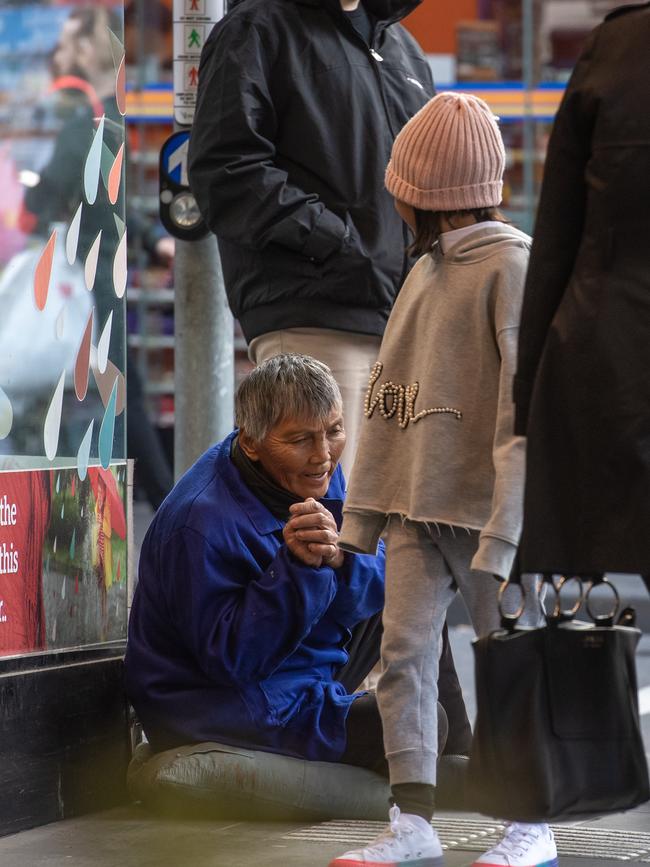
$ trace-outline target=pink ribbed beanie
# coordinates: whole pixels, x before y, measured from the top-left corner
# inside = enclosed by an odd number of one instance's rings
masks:
[[[496,206],[501,203],[505,160],[505,151],[497,120],[484,101],[472,95],[444,92],[431,99],[404,127],[395,140],[385,178],[386,187],[394,197],[418,209],[432,211],[453,211]]]

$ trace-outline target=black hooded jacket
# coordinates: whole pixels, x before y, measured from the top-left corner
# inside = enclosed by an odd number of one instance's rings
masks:
[[[259,334],[290,327],[323,327],[381,335],[408,267],[405,251],[405,230],[384,187],[384,173],[396,133],[434,93],[429,66],[415,40],[396,22],[418,5],[418,0],[365,0],[365,8],[376,21],[371,46],[360,37],[335,0],[244,0],[216,25],[206,43],[201,60],[197,109],[190,142],[189,169],[192,189],[208,225],[218,238],[229,302],[249,341]]]

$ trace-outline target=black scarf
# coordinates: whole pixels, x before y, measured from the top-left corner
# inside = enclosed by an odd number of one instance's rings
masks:
[[[230,457],[246,485],[251,491],[269,510],[274,516],[285,524],[290,518],[289,506],[295,503],[302,502],[301,498],[276,484],[262,468],[261,463],[251,460],[243,451],[239,445],[238,436],[233,439]]]

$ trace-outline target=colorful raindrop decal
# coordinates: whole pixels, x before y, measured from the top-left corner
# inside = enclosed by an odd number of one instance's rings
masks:
[[[92,364],[92,370],[100,395],[104,407],[107,407],[114,383],[117,379],[118,386],[116,412],[116,416],[120,415],[124,409],[126,398],[126,389],[124,376],[113,363],[109,359],[105,374],[100,373],[96,364]]]
[[[105,116],[102,116],[100,120],[91,145],[86,161],[84,169],[84,190],[86,199],[90,205],[94,204],[97,196],[101,164],[102,151]]]
[[[116,249],[113,264],[113,283],[116,296],[121,299],[125,294],[127,283],[127,235],[125,230]]]
[[[78,400],[83,401],[87,392],[90,366],[90,354],[92,331],[93,314],[91,310],[77,355],[74,370],[74,376],[75,392]]]
[[[11,430],[13,422],[13,410],[12,405],[8,397],[1,387],[0,389],[0,439],[4,439],[7,437]]]
[[[57,233],[54,229],[37,263],[34,275],[34,297],[37,308],[42,311],[45,307],[47,300]]]
[[[68,229],[66,237],[66,256],[67,260],[70,265],[74,264],[76,259],[83,206],[83,203],[80,203]]]
[[[100,171],[100,175],[104,185],[107,190],[109,181],[110,173],[115,161],[115,155],[104,141],[102,152]]]
[[[124,144],[122,144],[114,161],[109,174],[107,187],[109,200],[112,205],[116,204],[119,194],[123,161],[124,151]]]
[[[88,468],[93,429],[94,427],[94,420],[91,420],[88,428],[81,442],[77,456],[77,470],[80,480],[83,481],[86,477]],[[83,517],[83,506],[80,513],[80,517]]]
[[[98,343],[97,350],[97,363],[99,371],[101,374],[105,373],[107,367],[112,325],[113,313],[112,310],[108,317]]]
[[[48,408],[44,425],[44,442],[45,454],[50,461],[54,460],[57,453],[60,429],[64,387],[65,377],[65,369],[61,375]]]
[[[119,60],[124,54],[124,44],[111,28],[107,28],[109,36],[111,53],[113,61],[114,68],[117,69],[119,65]]]
[[[84,516],[84,507],[82,506],[80,510],[80,518],[83,518]]]
[[[65,328],[65,307],[62,307],[59,313],[56,318],[55,323],[55,336],[58,341],[62,340],[64,336]]]
[[[118,70],[116,80],[116,88],[115,92],[117,105],[119,112],[123,117],[126,113],[126,80],[125,57],[122,57]]]
[[[87,256],[84,269],[86,286],[89,291],[92,291],[95,282],[99,253],[102,234],[102,230],[100,230],[91,247]]]
[[[76,477],[73,473],[71,480],[70,492],[72,497],[74,498],[75,497],[76,487]]]
[[[55,536],[55,537],[52,548],[52,552],[56,554],[57,548],[58,536]]]
[[[57,494],[60,493],[60,474],[57,474],[56,479],[55,487],[55,491]]]
[[[53,624],[51,636],[51,641],[53,644],[56,640],[57,628],[57,621],[55,620]]]
[[[75,555],[76,539],[76,528],[73,528],[73,531],[70,545],[69,554],[70,560],[74,560]],[[78,593],[78,588],[77,591]]]
[[[112,455],[115,421],[118,384],[118,379],[116,379],[111,392],[99,433],[99,456],[101,465],[104,469],[108,469]]]
[[[65,510],[65,503],[63,503],[61,507],[61,511],[60,516],[62,520],[64,518]]]
[[[115,95],[118,109],[123,117],[126,113],[126,81],[124,45],[113,31],[108,29],[110,40],[112,57],[115,69],[117,69],[115,89]]]

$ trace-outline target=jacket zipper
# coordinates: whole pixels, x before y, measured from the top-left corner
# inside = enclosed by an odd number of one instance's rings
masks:
[[[371,64],[374,68],[383,105],[388,124],[389,129],[394,139],[399,131],[394,128],[394,124],[389,111],[384,88],[382,74],[380,70],[379,63],[383,62],[383,58],[372,44],[369,48],[370,56],[375,62]],[[376,42],[377,33],[373,35],[373,43]]]
[[[389,129],[394,139],[398,132],[394,129],[391,117],[388,108],[383,85],[382,75],[379,68],[379,63],[383,62],[383,57],[376,49],[379,35],[385,30],[387,25],[382,26],[378,25],[373,33],[370,46],[365,42],[347,18],[342,16],[349,33],[355,40],[363,45],[364,49],[368,50],[371,57],[374,62],[370,64],[374,69],[383,106]],[[409,241],[409,233],[406,224],[402,224],[402,230],[405,250],[403,260],[401,283],[400,288],[403,284],[409,269],[409,259],[406,251]]]
[[[371,65],[374,70],[385,114],[391,134],[394,139],[399,131],[395,130],[388,107],[384,89],[382,76],[378,64],[383,62],[384,58],[376,49],[376,45],[380,34],[385,30],[387,25],[378,24],[372,36],[371,43],[369,46],[342,12],[342,19],[345,23],[343,28],[347,28],[349,34],[353,39],[362,44],[364,48],[369,54],[372,60]]]

